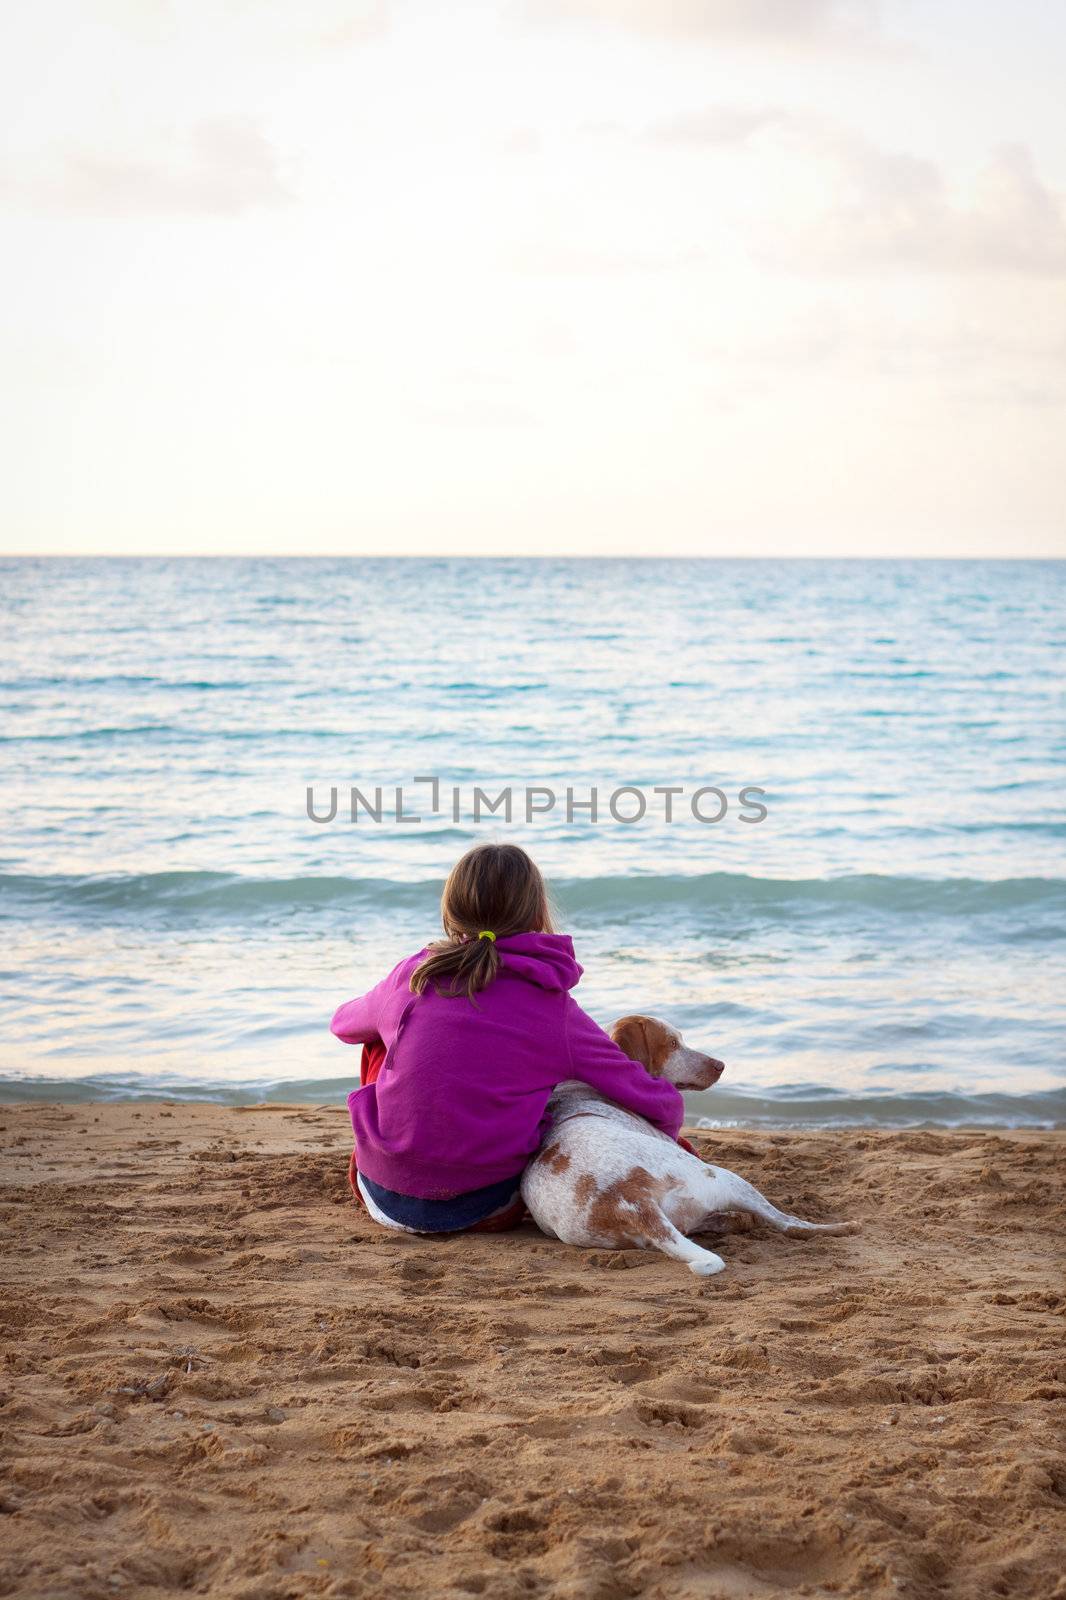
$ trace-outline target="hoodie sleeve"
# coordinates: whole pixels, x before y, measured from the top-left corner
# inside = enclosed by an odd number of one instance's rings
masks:
[[[363,996],[357,997],[340,1006],[334,1014],[330,1023],[331,1032],[344,1043],[365,1044],[382,1038],[383,1012],[387,1001],[395,992],[402,968],[409,966],[407,961],[400,963],[380,982]]]
[[[630,1059],[572,998],[568,997],[566,1025],[572,1077],[588,1084],[609,1099],[651,1122],[674,1140],[684,1120],[684,1102],[678,1089],[667,1081],[651,1077],[640,1064]]]

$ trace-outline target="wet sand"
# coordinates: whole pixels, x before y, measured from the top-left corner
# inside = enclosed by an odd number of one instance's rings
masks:
[[[344,1110],[137,1104],[3,1108],[4,1366],[0,1387],[0,1594],[42,1597],[189,1594],[269,1600],[306,1596],[670,1597],[772,1600],[785,1596],[1016,1597],[1066,1595],[1066,1460],[1063,1453],[1066,1133],[703,1133],[692,1136],[704,1154],[745,1174],[780,1205],[816,1219],[858,1218],[862,1235],[802,1242],[743,1224],[720,1240],[728,1271],[704,1281],[656,1254],[580,1251],[542,1238],[531,1225],[510,1236],[421,1239],[380,1232],[349,1202],[344,1172],[350,1139]]]

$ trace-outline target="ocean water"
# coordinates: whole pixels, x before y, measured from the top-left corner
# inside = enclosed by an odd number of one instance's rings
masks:
[[[1062,644],[1066,563],[424,560],[22,560],[0,561],[0,1095],[6,1098],[150,1095],[341,1100],[358,1059],[327,1032],[331,1010],[434,935],[442,877],[471,841],[515,838],[542,863],[586,971],[578,995],[599,1021],[635,1009],[666,1016],[728,1064],[720,1086],[689,1098],[691,1115],[721,1122],[1048,1123],[1066,1119],[1066,896]],[[472,817],[474,789],[512,791],[514,813]],[[726,798],[720,821],[696,820],[690,798],[702,788]],[[554,791],[555,807],[525,820],[528,789]],[[349,818],[353,784],[382,814]],[[711,818],[723,802],[705,792],[696,803]],[[600,815],[579,809],[596,787]]]

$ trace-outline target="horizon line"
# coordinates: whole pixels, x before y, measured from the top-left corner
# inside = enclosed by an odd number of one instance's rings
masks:
[[[115,551],[25,551],[0,552],[0,561],[75,561],[79,560],[150,561],[194,560],[199,561],[253,560],[320,561],[339,560],[385,561],[444,561],[455,560],[497,562],[675,561],[794,562],[1000,562],[1009,563],[1066,562],[1066,550],[1061,554],[860,554],[841,553],[829,554],[716,554],[697,552],[642,553],[619,551],[567,552],[512,552],[505,554],[484,551],[410,552],[350,551],[346,552],[236,551],[163,551],[147,553]]]

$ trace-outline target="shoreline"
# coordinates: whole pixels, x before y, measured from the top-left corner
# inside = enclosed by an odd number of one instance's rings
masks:
[[[794,1596],[1053,1596],[1062,1577],[1055,1528],[1066,1486],[1053,1420],[1066,1394],[1062,1347],[1066,1132],[687,1129],[701,1153],[744,1174],[777,1203],[818,1219],[855,1217],[864,1228],[856,1237],[792,1241],[742,1221],[719,1243],[728,1270],[705,1281],[653,1252],[584,1251],[544,1238],[529,1224],[509,1235],[418,1238],[380,1231],[348,1201],[345,1170],[351,1134],[344,1106],[58,1102],[0,1106],[5,1257],[1,1594],[58,1597],[197,1593],[241,1600],[323,1596],[653,1597],[776,1600]]]
[[[768,1087],[735,1087],[730,1083],[705,1092],[687,1092],[688,1122],[701,1132],[754,1131],[779,1132],[942,1131],[1066,1131],[1066,1084],[1010,1094],[990,1091],[966,1094],[936,1089],[892,1093],[874,1090],[842,1091],[829,1084],[777,1091]],[[202,1106],[248,1110],[297,1108],[342,1109],[356,1081],[350,1075],[299,1080],[216,1081],[170,1079],[155,1083],[146,1076],[106,1071],[70,1078],[0,1075],[0,1112],[23,1105],[62,1104],[72,1106],[137,1104],[176,1107]]]

